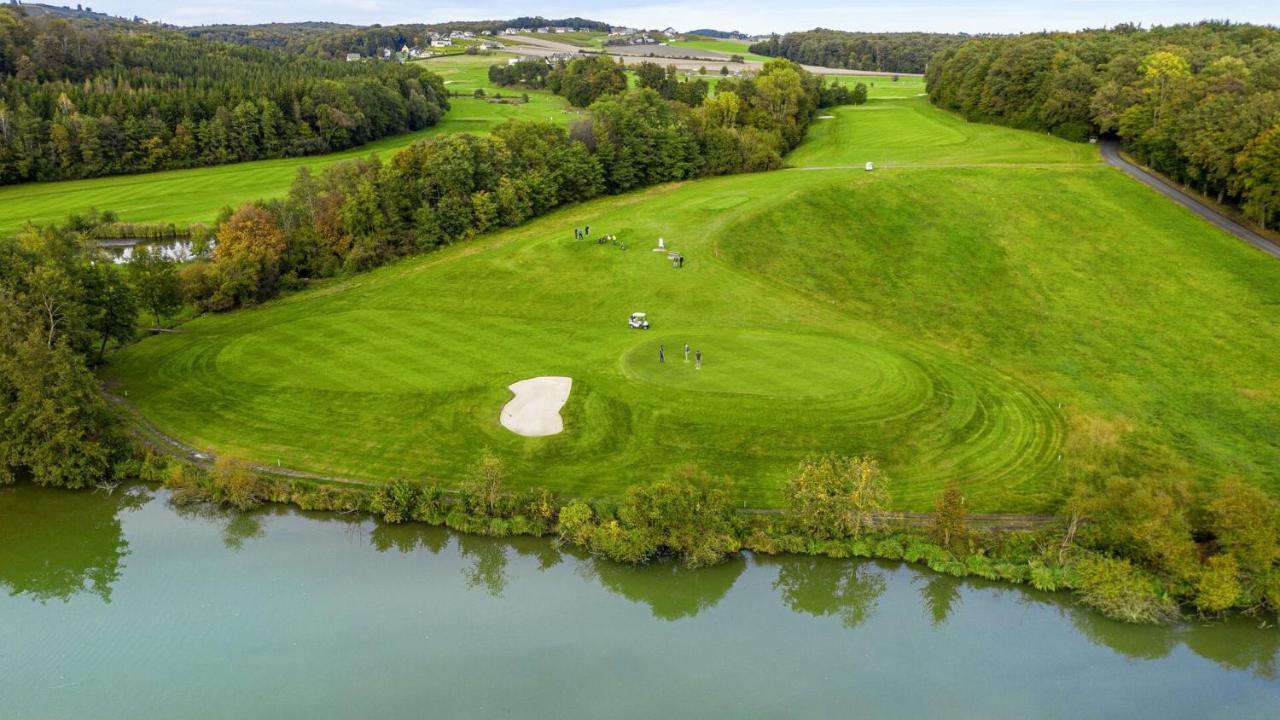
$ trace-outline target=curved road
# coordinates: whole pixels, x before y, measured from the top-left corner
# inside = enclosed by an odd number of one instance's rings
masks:
[[[1187,208],[1200,217],[1273,257],[1280,258],[1280,244],[1262,235],[1226,216],[1161,178],[1131,163],[1122,156],[1118,141],[1108,140],[1101,143],[1102,158],[1111,166],[1117,168],[1163,195]]]

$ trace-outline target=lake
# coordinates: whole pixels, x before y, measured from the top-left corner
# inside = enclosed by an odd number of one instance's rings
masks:
[[[666,563],[637,569],[598,561],[541,539],[493,540],[421,526],[383,526],[364,516],[317,515],[278,507],[247,514],[171,507],[164,491],[142,486],[78,493],[22,486],[0,488],[0,718],[407,718],[430,717],[680,718],[975,717],[1276,718],[1280,713],[1280,631],[1253,618],[1162,628],[1122,625],[1075,606],[1066,596],[943,576],[898,563],[754,556],[693,572]]]

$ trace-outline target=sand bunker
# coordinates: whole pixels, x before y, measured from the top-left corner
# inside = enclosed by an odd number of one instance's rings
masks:
[[[539,437],[557,434],[563,431],[563,420],[559,412],[568,399],[572,384],[572,378],[548,376],[523,380],[508,386],[515,396],[501,409],[500,423],[514,433],[528,437]]]

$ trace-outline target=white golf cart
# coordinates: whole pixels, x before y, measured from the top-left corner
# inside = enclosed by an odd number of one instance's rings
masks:
[[[650,325],[644,312],[633,312],[629,318],[629,327],[635,329],[648,330]]]

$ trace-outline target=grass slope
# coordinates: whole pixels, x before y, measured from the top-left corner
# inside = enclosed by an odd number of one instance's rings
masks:
[[[750,43],[743,41],[710,38],[699,36],[690,36],[690,38],[666,42],[669,46],[711,51],[723,53],[730,55],[741,55],[744,59],[762,62],[766,62],[774,58],[749,52]]]
[[[1029,133],[969,124],[912,99],[839,109],[790,160],[808,168],[671,185],[576,206],[518,228],[241,312],[197,319],[177,333],[148,339],[116,355],[106,373],[154,423],[192,444],[264,462],[375,481],[401,476],[457,479],[487,446],[506,459],[514,482],[603,497],[689,461],[734,478],[743,503],[776,504],[780,485],[798,459],[815,450],[874,454],[884,460],[899,508],[925,509],[948,478],[962,482],[976,511],[1027,511],[1051,507],[1071,476],[1116,471],[1173,473],[1204,480],[1235,473],[1273,488],[1280,486],[1280,378],[1267,358],[1280,340],[1280,266],[1097,161],[1092,149]],[[564,435],[539,439],[517,438],[497,423],[509,383],[541,374],[574,377]],[[585,225],[627,241],[627,251],[573,239],[572,227]],[[690,258],[681,271],[650,250],[660,235]],[[626,314],[648,310],[655,327],[647,333],[626,329]],[[703,370],[684,363],[678,350],[686,341],[706,354]],[[859,169],[865,157],[885,163],[873,174]],[[667,364],[656,362],[659,343],[667,348]]]
[[[212,167],[51,183],[35,183],[0,187],[0,233],[14,233],[28,221],[43,224],[63,221],[69,214],[93,208],[116,211],[125,222],[211,222],[222,207],[284,194],[299,167],[310,166],[314,171],[342,161],[377,153],[385,157],[413,143],[440,133],[461,132],[483,133],[508,118],[550,119],[566,124],[571,116],[563,99],[546,92],[530,92],[531,103],[508,106],[466,96],[481,86],[490,94],[501,89],[488,86],[487,67],[496,62],[505,62],[505,57],[458,55],[429,60],[426,66],[440,73],[448,82],[447,89],[464,95],[451,99],[452,107],[442,122],[427,130],[383,139],[354,149],[328,155],[257,161]]]

